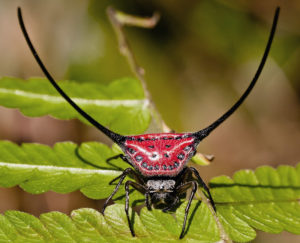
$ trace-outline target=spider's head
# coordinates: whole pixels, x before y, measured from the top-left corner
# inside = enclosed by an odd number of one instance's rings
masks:
[[[172,205],[176,199],[175,190],[175,184],[176,184],[175,180],[168,179],[168,180],[157,179],[152,179],[147,181],[147,186],[151,200],[151,201],[155,208],[159,208],[161,209],[166,208],[166,205]]]

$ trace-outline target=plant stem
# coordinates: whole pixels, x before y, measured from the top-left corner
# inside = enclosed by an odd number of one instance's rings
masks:
[[[153,101],[150,93],[147,88],[145,77],[145,72],[143,68],[138,64],[124,32],[123,27],[126,26],[133,26],[145,28],[152,28],[156,25],[159,20],[160,16],[156,11],[152,17],[139,17],[130,15],[117,10],[112,7],[107,7],[107,14],[115,32],[117,37],[120,51],[121,54],[125,56],[127,60],[132,71],[135,75],[140,81],[142,85],[144,91],[145,97],[149,102],[149,107],[152,115],[157,123],[160,127],[163,132],[170,132],[171,130],[166,124],[161,117],[161,116],[157,110]]]

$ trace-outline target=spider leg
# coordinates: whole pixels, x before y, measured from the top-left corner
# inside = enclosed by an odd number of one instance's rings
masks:
[[[115,195],[119,188],[126,176],[131,174],[140,181],[141,181],[141,177],[140,179],[138,175],[132,168],[126,168],[122,174],[111,181],[110,184],[115,181],[119,179],[120,179],[114,190],[109,197],[108,197],[103,206],[101,213],[104,215],[104,212],[109,202],[114,195]]]
[[[112,160],[120,158],[126,162],[127,162],[127,160],[125,156],[123,155],[125,154],[120,154],[113,156],[107,159],[106,158],[106,162],[108,162]]]
[[[151,211],[151,200],[148,192],[146,190],[145,197],[145,203],[148,210]]]
[[[198,186],[196,182],[194,181],[189,181],[184,184],[177,187],[176,190],[178,193],[179,194],[183,193],[184,192],[191,187],[192,187],[192,189],[187,206],[186,206],[185,211],[184,222],[183,220],[182,230],[179,238],[182,239],[184,235],[186,224],[187,218],[191,204],[191,203],[198,188]]]
[[[107,159],[106,160],[107,163],[112,166],[120,170],[121,170],[123,169],[111,163],[110,161],[113,160],[120,158],[125,162],[130,165],[131,165],[127,158],[124,154],[119,154],[114,156],[113,156]]]
[[[146,194],[147,190],[142,184],[136,183],[132,181],[127,181],[125,184],[126,199],[125,206],[125,210],[128,222],[128,223],[132,236],[135,237],[135,235],[132,224],[131,223],[129,216],[129,186],[131,186],[135,189],[139,191],[144,194]]]
[[[207,193],[211,204],[215,212],[216,212],[216,207],[213,199],[212,198],[209,188],[207,186],[200,176],[199,172],[193,167],[187,167],[196,177],[198,181],[198,183],[202,186],[203,186],[204,189]]]
[[[121,175],[115,178],[109,182],[109,185],[112,185],[112,183],[120,179],[123,175],[123,174],[125,171],[131,169],[129,170],[131,171],[126,174],[129,175],[131,174],[137,182],[138,181],[140,184],[144,184],[144,182],[140,176],[131,168],[127,168]]]

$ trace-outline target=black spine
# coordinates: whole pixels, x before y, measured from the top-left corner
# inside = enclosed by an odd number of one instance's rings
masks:
[[[271,46],[275,32],[278,20],[280,9],[281,8],[277,7],[275,13],[272,26],[267,44],[266,48],[263,55],[262,59],[253,79],[252,80],[250,84],[243,94],[235,104],[225,113],[218,119],[210,125],[207,127],[193,134],[196,138],[200,141],[206,137],[216,128],[227,119],[230,115],[234,113],[236,109],[240,106],[247,97],[252,90],[262,71],[264,66],[271,47]]]
[[[41,60],[36,51],[30,39],[26,29],[24,23],[22,16],[21,8],[19,6],[17,10],[17,11],[19,23],[23,34],[26,41],[35,59],[43,72],[47,78],[54,87],[65,100],[81,115],[95,127],[101,131],[115,142],[120,145],[123,144],[124,141],[126,137],[119,134],[115,133],[103,126],[94,119],[84,111],[65,93],[59,86],[48,71]]]

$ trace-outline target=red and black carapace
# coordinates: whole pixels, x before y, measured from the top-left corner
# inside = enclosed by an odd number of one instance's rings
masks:
[[[122,174],[111,182],[119,180],[117,185],[114,190],[105,203],[102,211],[103,215],[110,199],[115,195],[126,176],[131,175],[136,181],[127,180],[125,184],[126,200],[125,209],[131,234],[135,235],[129,216],[129,188],[132,187],[145,195],[145,202],[148,209],[151,210],[151,205],[164,211],[172,210],[180,201],[180,195],[185,193],[188,189],[192,189],[185,212],[185,215],[180,238],[184,237],[186,222],[190,206],[199,185],[205,190],[214,210],[216,210],[215,204],[208,188],[195,168],[187,166],[187,162],[195,155],[198,144],[231,115],[243,102],[250,93],[259,77],[268,56],[275,31],[278,19],[280,8],[276,9],[270,35],[261,61],[253,79],[248,87],[234,105],[217,120],[207,127],[196,132],[182,133],[167,133],[147,134],[132,136],[126,136],[115,133],[102,125],[95,120],[78,106],[58,85],[47,70],[38,55],[29,37],[24,24],[20,7],[18,10],[18,17],[20,26],[27,43],[33,55],[46,77],[65,100],[79,113],[94,126],[106,135],[114,142],[120,146],[124,154],[117,156],[121,158],[133,167],[125,169]]]

